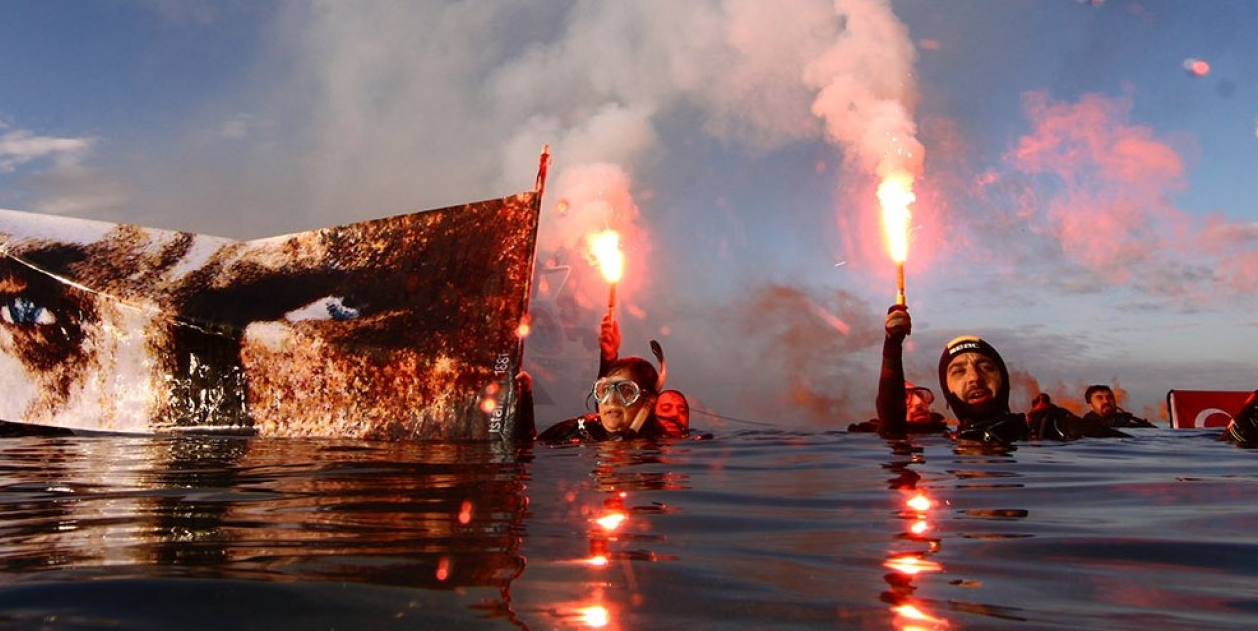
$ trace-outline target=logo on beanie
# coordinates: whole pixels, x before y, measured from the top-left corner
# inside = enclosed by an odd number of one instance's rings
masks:
[[[978,338],[970,336],[964,336],[953,340],[946,348],[946,354],[950,357],[969,352],[974,352],[984,354],[988,353],[987,346],[983,341]]]

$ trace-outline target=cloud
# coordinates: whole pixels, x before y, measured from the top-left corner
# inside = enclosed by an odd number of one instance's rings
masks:
[[[1193,142],[1181,136],[1164,137],[1132,119],[1134,96],[1130,91],[1119,96],[1086,94],[1073,101],[1056,101],[1040,90],[1024,94],[1023,107],[1031,129],[1012,143],[1001,166],[973,177],[968,187],[961,173],[932,174],[943,199],[971,199],[965,207],[940,206],[939,242],[946,258],[979,262],[1025,284],[1068,294],[1087,294],[1117,288],[1140,295],[1163,309],[1193,310],[1229,302],[1242,302],[1258,288],[1258,257],[1255,253],[1253,223],[1236,221],[1220,213],[1199,216],[1178,208],[1175,198],[1189,187],[1186,158]],[[945,127],[943,139],[956,138]],[[963,154],[964,146],[950,150]]]
[[[98,140],[94,138],[67,138],[36,135],[29,131],[20,129],[0,133],[0,172],[13,173],[17,168],[32,162],[47,160],[61,167],[77,165],[89,152]]]
[[[10,125],[0,123],[0,173],[14,174],[5,194],[6,204],[11,200],[27,210],[47,213],[86,216],[117,208],[125,202],[127,197],[124,187],[87,165],[100,139],[92,137],[63,137],[39,135],[24,129],[13,129]]]

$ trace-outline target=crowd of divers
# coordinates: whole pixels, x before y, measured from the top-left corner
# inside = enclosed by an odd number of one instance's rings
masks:
[[[1086,437],[1131,437],[1123,429],[1155,426],[1118,407],[1112,389],[1105,385],[1089,386],[1083,396],[1090,409],[1083,417],[1054,404],[1047,394],[1037,394],[1028,413],[1010,411],[1010,376],[1002,357],[989,343],[975,336],[961,336],[946,344],[938,364],[938,380],[948,408],[956,415],[954,424],[932,409],[933,393],[906,380],[902,360],[904,339],[911,333],[911,320],[907,308],[898,304],[888,309],[876,406],[877,418],[847,426],[849,432],[874,432],[889,438],[918,434],[943,434],[955,440],[1001,443],[1035,440],[1068,441]],[[549,445],[641,438],[711,438],[711,434],[691,433],[689,403],[682,392],[663,388],[667,372],[664,355],[657,341],[650,344],[660,368],[640,356],[619,357],[620,333],[617,321],[609,314],[603,318],[599,336],[600,362],[598,377],[586,397],[586,405],[595,411],[557,423],[536,435],[536,441]],[[1244,447],[1258,447],[1258,390],[1254,391],[1235,414],[1219,438]],[[531,380],[527,373],[520,373],[525,435],[533,436]]]

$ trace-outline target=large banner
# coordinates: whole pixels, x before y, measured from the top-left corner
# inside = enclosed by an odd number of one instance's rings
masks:
[[[0,420],[77,430],[148,433],[189,430],[280,436],[311,436],[374,439],[514,440],[518,394],[514,379],[522,357],[521,326],[526,316],[538,221],[538,193],[526,194],[255,241],[236,241],[202,235],[12,211],[0,211]]]

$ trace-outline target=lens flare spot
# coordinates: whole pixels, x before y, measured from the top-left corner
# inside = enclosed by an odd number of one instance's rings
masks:
[[[469,500],[463,500],[458,516],[458,520],[460,524],[465,525],[469,524],[471,520],[473,512],[473,503]]]
[[[1206,60],[1195,58],[1188,58],[1183,61],[1183,68],[1191,75],[1195,77],[1204,77],[1208,75],[1211,69],[1210,65]]]

